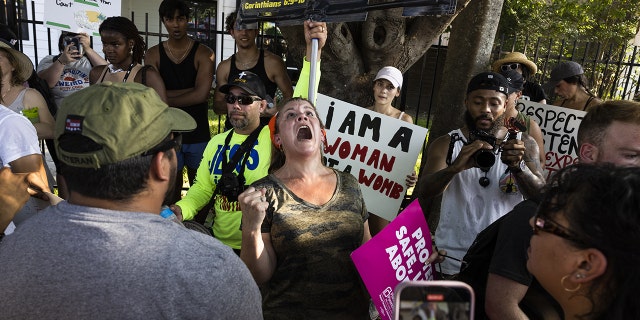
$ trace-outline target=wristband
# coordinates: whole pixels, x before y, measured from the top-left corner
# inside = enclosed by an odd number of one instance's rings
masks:
[[[64,63],[60,60],[62,59],[60,59],[55,60],[61,64],[61,65],[65,66],[67,64],[65,63]]]

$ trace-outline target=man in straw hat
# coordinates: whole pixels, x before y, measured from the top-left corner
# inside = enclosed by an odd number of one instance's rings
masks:
[[[231,250],[212,237],[190,230],[159,215],[163,203],[173,187],[177,165],[176,151],[180,146],[180,133],[195,129],[196,121],[184,111],[167,106],[153,89],[137,83],[117,83],[105,82],[82,90],[65,98],[57,116],[54,142],[61,160],[65,163],[63,172],[69,191],[69,200],[49,208],[29,220],[0,243],[0,290],[6,295],[0,302],[3,317],[32,319],[53,317],[74,319],[83,318],[192,318],[262,319],[260,292],[248,269]]]
[[[542,87],[538,84],[528,80],[535,75],[537,71],[537,67],[535,63],[527,59],[527,58],[523,53],[517,52],[511,52],[506,54],[503,58],[494,62],[492,66],[493,71],[498,73],[510,70],[514,70],[522,74],[525,81],[524,82],[521,99],[529,100],[541,103],[546,103],[547,98]]]

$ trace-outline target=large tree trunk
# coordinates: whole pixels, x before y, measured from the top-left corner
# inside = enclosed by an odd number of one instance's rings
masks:
[[[461,127],[464,113],[466,109],[464,102],[466,95],[467,82],[476,74],[483,71],[489,71],[489,60],[500,17],[503,0],[472,0],[467,7],[452,24],[452,30],[443,72],[442,82],[436,100],[433,123],[429,133],[430,141],[442,135],[446,134],[453,129]],[[440,197],[428,201],[421,197],[420,186],[417,186],[414,192],[419,198],[423,209],[427,215],[427,219],[431,232],[435,231],[439,220],[440,204]],[[422,160],[424,165],[427,155],[423,153]]]
[[[328,40],[322,52],[322,75],[320,83],[320,92],[360,106],[368,106],[372,104],[372,81],[379,69],[385,66],[392,65],[404,72],[423,56],[432,43],[447,27],[455,17],[470,0],[459,0],[455,14],[437,17],[433,16],[425,16],[409,18],[402,17],[402,8],[370,11],[365,22],[335,23],[329,24]],[[293,64],[299,66],[305,51],[304,38],[301,26],[280,28],[287,41],[289,50],[288,58],[293,60]],[[391,1],[370,1],[371,4]]]

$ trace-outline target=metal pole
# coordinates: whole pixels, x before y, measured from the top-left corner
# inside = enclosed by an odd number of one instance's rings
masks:
[[[311,102],[315,104],[315,87],[316,71],[318,56],[317,58],[318,48],[318,39],[313,38],[312,41],[312,48],[310,66],[311,66],[310,71],[310,75],[308,93],[308,98]]]

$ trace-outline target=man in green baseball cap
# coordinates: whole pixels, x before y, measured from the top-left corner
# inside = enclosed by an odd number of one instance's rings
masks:
[[[180,147],[180,132],[194,130],[196,121],[184,111],[167,106],[153,89],[137,83],[115,83],[105,82],[82,90],[66,97],[58,112],[55,133],[56,149],[64,165],[62,171],[68,187],[68,200],[48,208],[26,221],[0,243],[0,291],[9,293],[0,303],[3,316],[11,318],[46,318],[54,314],[61,318],[209,318],[213,315],[227,319],[262,319],[260,292],[249,271],[232,250],[213,237],[190,230],[159,215],[163,203],[174,185],[177,165],[176,149]]]

